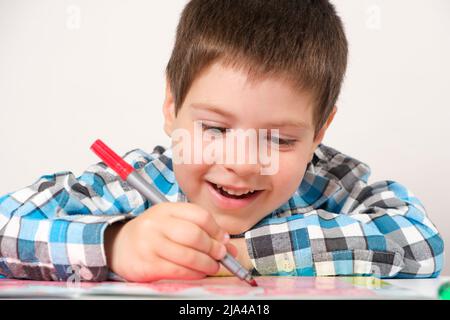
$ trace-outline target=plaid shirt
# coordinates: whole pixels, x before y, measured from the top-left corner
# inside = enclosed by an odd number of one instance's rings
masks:
[[[419,199],[403,186],[393,181],[381,181],[368,185],[367,180],[371,172],[367,165],[321,143],[316,150],[299,187],[289,200],[244,234],[255,274],[268,275],[324,276],[373,274],[383,277],[419,278],[438,276],[443,266],[443,241],[433,223],[427,218],[425,210]],[[107,267],[103,239],[104,231],[109,225],[136,217],[150,206],[149,202],[102,162],[90,166],[79,178],[67,171],[43,176],[32,185],[0,197],[0,273],[7,277],[42,280],[68,280],[76,270],[83,281],[100,281],[117,278]],[[128,152],[124,157],[147,181],[156,185],[170,201],[188,201],[176,182],[171,161],[172,149],[156,146],[151,154],[138,149]]]

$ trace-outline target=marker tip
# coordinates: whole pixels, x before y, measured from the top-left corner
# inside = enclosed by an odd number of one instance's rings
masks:
[[[247,282],[253,287],[257,287],[258,286],[255,280],[253,279],[252,279]]]

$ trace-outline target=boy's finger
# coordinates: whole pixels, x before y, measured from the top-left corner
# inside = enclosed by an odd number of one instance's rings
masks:
[[[189,212],[173,212],[172,216],[189,221],[197,225],[209,234],[213,238],[220,242],[224,243],[228,243],[229,239],[229,234],[219,227],[219,226],[211,214],[206,210],[198,206],[194,206]]]
[[[227,249],[227,252],[233,256],[233,257],[237,257],[238,253],[238,251],[236,247],[231,243],[229,243],[225,245]]]
[[[169,239],[181,245],[189,247],[207,254],[217,260],[222,259],[226,253],[226,249],[225,245],[211,238],[205,231],[195,224],[188,221],[172,218],[168,225],[169,227],[164,230],[164,235]]]
[[[158,269],[162,272],[158,275],[148,279],[144,279],[144,281],[153,281],[163,279],[174,279],[193,280],[197,280],[205,278],[205,274],[179,265],[167,260],[161,259],[158,263]],[[154,268],[153,264],[150,268]]]
[[[226,246],[222,243],[219,242],[215,240],[211,240],[210,252],[209,250],[208,254],[209,255],[216,260],[220,260],[224,258],[227,252]]]
[[[173,242],[168,239],[161,245],[157,251],[157,254],[162,258],[176,264],[193,270],[199,272],[210,275],[210,274],[214,274],[219,270],[219,266],[218,262],[206,254],[188,247],[183,246],[175,242]]]

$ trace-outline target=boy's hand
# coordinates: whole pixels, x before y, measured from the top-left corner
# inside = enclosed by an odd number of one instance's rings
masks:
[[[107,228],[105,234],[105,248],[108,266],[114,272],[128,281],[143,282],[164,279],[199,279],[209,275],[214,275],[219,269],[219,260],[225,256],[226,252],[225,244],[229,242],[229,235],[218,226],[211,214],[201,207],[191,203],[174,203],[166,202],[153,206],[139,216],[124,224],[115,224]],[[232,244],[227,244],[228,248],[234,251]]]
[[[248,252],[247,246],[245,238],[235,238],[230,240],[230,241],[227,245],[228,251],[243,267],[249,270],[253,268]],[[218,272],[213,276],[233,276],[233,274],[221,264]]]

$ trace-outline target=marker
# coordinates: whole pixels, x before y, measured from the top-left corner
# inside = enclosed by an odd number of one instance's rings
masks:
[[[450,300],[450,282],[447,282],[440,286],[438,293],[440,299],[443,300]]]
[[[92,144],[91,149],[96,154],[125,181],[126,181],[145,197],[153,204],[157,204],[163,202],[168,202],[165,196],[154,186],[150,184],[145,180],[135,171],[133,167],[126,162],[99,139]],[[249,271],[244,268],[234,257],[227,253],[225,257],[220,261],[229,271],[240,279],[243,280],[252,286],[257,286],[256,282],[252,277]]]

